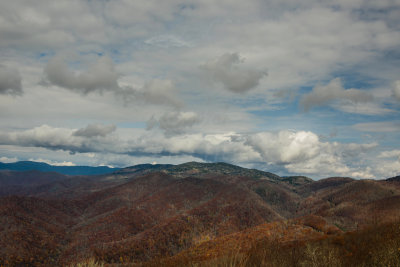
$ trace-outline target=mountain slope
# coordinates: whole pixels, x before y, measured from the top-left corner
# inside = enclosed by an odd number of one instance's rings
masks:
[[[255,179],[260,179],[279,180],[280,178],[279,176],[272,173],[258,170],[254,169],[249,169],[245,168],[222,162],[214,163],[210,163],[188,162],[189,163],[178,164],[180,165],[162,164],[145,164],[137,165],[129,167],[116,171],[115,174],[124,175],[141,175],[152,172],[163,172],[171,175],[177,178],[182,178],[193,175],[200,177],[206,176],[210,174],[216,174],[238,176],[242,176],[251,177]]]
[[[159,165],[143,164],[130,167],[106,175],[73,176],[35,171],[16,172],[12,171],[0,171],[0,188],[5,192],[0,199],[0,265],[24,265],[56,266],[82,261],[91,258],[101,262],[113,264],[119,263],[160,266],[160,262],[186,265],[191,261],[211,260],[233,253],[232,246],[242,246],[243,253],[253,248],[258,241],[267,240],[284,247],[286,252],[291,251],[291,247],[302,246],[332,236],[341,238],[341,231],[353,231],[372,225],[396,221],[400,216],[400,184],[397,178],[382,181],[356,180],[349,178],[335,177],[314,181],[304,176],[282,177],[266,172],[244,168],[224,163],[202,163],[191,162],[178,165]]]
[[[266,222],[279,220],[283,217],[277,213],[260,197],[256,193],[240,184],[230,184],[210,179],[189,177],[184,179],[177,179],[169,175],[161,173],[152,173],[133,180],[125,184],[92,194],[83,200],[87,205],[85,212],[86,219],[81,224],[77,225],[75,230],[78,238],[73,243],[80,247],[79,241],[82,236],[91,236],[91,243],[94,248],[94,251],[83,251],[84,256],[91,253],[101,256],[103,260],[108,261],[118,260],[117,254],[129,258],[135,254],[135,259],[148,260],[155,257],[172,255],[191,246],[206,236],[213,238],[245,229]]]

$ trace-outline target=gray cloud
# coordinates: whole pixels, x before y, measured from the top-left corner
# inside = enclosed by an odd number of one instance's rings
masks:
[[[112,61],[109,57],[104,56],[98,59],[96,63],[89,67],[89,69],[78,74],[75,73],[69,69],[62,57],[56,57],[50,60],[44,69],[44,73],[49,83],[60,87],[73,90],[83,94],[87,94],[91,92],[100,91],[98,92],[107,91],[112,91],[119,88],[117,81],[120,75],[115,70]]]
[[[184,105],[175,94],[175,88],[174,83],[170,80],[164,80],[154,79],[148,82],[139,90],[137,92],[138,97],[143,99],[147,102],[152,104],[165,105],[171,105],[177,107],[181,107]]]
[[[146,40],[145,43],[149,45],[154,45],[162,48],[179,47],[189,47],[190,45],[189,43],[176,36],[172,35],[158,35],[160,36],[155,36],[151,38]]]
[[[393,90],[393,94],[395,98],[399,101],[400,101],[400,80],[397,80],[394,84]]]
[[[175,89],[174,83],[169,80],[164,80],[154,79],[148,82],[147,82],[139,89],[134,88],[130,86],[121,87],[115,92],[126,104],[132,102],[145,102],[150,104],[159,105],[164,105],[171,106],[177,108],[183,107],[183,103],[176,94]]]
[[[339,110],[349,113],[368,115],[382,115],[389,114],[395,112],[393,109],[386,108],[380,103],[368,102],[370,103],[362,102],[355,102],[350,100],[344,99],[337,103],[333,103],[332,106],[333,107]]]
[[[25,131],[6,133],[0,133],[0,143],[3,144],[13,145],[25,147],[41,147],[52,150],[63,150],[73,152],[78,152],[83,151],[82,148],[83,144],[75,138],[71,138],[72,133],[72,129],[58,128],[51,127],[47,125],[42,125],[42,126],[31,129]]]
[[[73,136],[76,136],[89,137],[87,138],[99,136],[104,137],[109,134],[115,131],[117,126],[113,125],[93,124],[89,124],[87,127],[79,129],[73,133]]]
[[[235,93],[243,93],[248,91],[258,86],[259,82],[263,77],[267,75],[266,71],[263,71],[247,68],[240,67],[244,63],[244,59],[240,57],[238,53],[226,53],[219,57],[201,66],[214,81],[222,83],[225,89]]]
[[[21,77],[18,71],[14,69],[7,68],[7,67],[0,64],[0,94],[18,95],[22,95],[23,93],[21,82]]]
[[[181,134],[187,129],[200,122],[201,120],[197,114],[193,112],[171,112],[165,114],[157,119],[153,117],[148,121],[147,125],[147,129],[152,129],[158,126],[162,130],[168,135]]]
[[[107,139],[107,136],[101,136],[98,131],[96,136],[95,134],[95,130],[88,130],[95,127],[89,125],[88,127],[79,130],[81,134],[76,135],[77,130],[65,128],[57,128],[45,125],[22,131],[5,133],[0,131],[0,144],[12,145],[24,147],[39,147],[51,150],[60,150],[67,151],[71,153],[102,152],[106,151],[110,149],[118,152],[117,144],[113,143],[113,138]],[[104,134],[107,130],[103,129]]]
[[[303,96],[300,103],[303,107],[305,111],[309,111],[312,107],[321,106],[330,103],[336,100],[348,100],[354,103],[372,102],[373,96],[370,94],[361,90],[355,89],[344,89],[340,78],[336,78],[332,80],[327,85],[323,86],[315,86],[311,92]]]
[[[353,128],[360,131],[367,132],[390,133],[388,132],[399,132],[400,130],[400,121],[385,121],[381,122],[378,122],[360,123],[353,125]]]
[[[0,97],[1,130],[50,123],[62,124],[77,116],[83,120],[130,122],[138,126],[151,114],[170,114],[171,108],[178,112],[183,105],[177,96],[175,85],[168,79],[173,78],[182,90],[183,95],[203,119],[201,127],[188,121],[176,122],[157,116],[152,132],[141,129],[142,138],[132,130],[132,137],[118,140],[118,135],[129,129],[117,129],[113,135],[87,137],[72,135],[76,130],[39,128],[34,131],[6,134],[4,143],[23,144],[75,152],[105,150],[104,162],[109,155],[150,155],[148,159],[164,154],[174,155],[189,154],[205,160],[223,160],[241,162],[259,162],[264,169],[276,164],[293,171],[313,173],[329,170],[351,175],[352,165],[370,160],[348,157],[344,162],[340,146],[317,139],[310,134],[296,134],[292,136],[303,136],[307,142],[302,143],[295,138],[279,137],[277,133],[234,135],[230,131],[248,132],[257,129],[302,129],[311,127],[322,134],[330,131],[321,127],[321,120],[330,120],[324,116],[314,117],[306,124],[285,107],[294,103],[289,99],[276,101],[274,117],[266,116],[264,100],[275,101],[273,93],[277,91],[296,96],[297,88],[309,86],[316,80],[323,81],[334,73],[344,73],[349,77],[380,87],[398,79],[398,48],[400,41],[400,21],[398,1],[389,0],[377,1],[295,1],[291,0],[271,1],[204,1],[188,4],[179,0],[165,1],[67,1],[61,5],[57,2],[20,0],[22,1],[0,1],[0,29],[1,63],[17,68],[23,78],[24,88],[31,88],[22,98]],[[378,88],[369,90],[375,97],[374,102],[357,101],[354,91],[341,88],[339,95],[309,98],[309,110],[320,104],[328,104],[337,110],[359,114],[380,115],[370,121],[391,120],[400,107],[389,100],[400,101],[400,87],[394,87],[391,95]],[[55,72],[47,82],[69,90],[37,87],[37,80],[49,55],[74,51],[89,58],[98,53],[108,53],[118,64],[114,70],[112,64],[97,62],[87,69],[80,69],[71,62],[54,64]],[[251,97],[218,95],[204,88],[193,67],[223,53],[223,51],[240,51],[249,59],[245,63],[236,54],[227,54],[205,64],[202,68],[212,81],[230,92],[247,92],[261,83],[263,88]],[[359,140],[359,132],[346,126],[344,130],[349,136],[338,136],[337,140]],[[256,75],[264,61],[268,64],[268,84]],[[57,156],[61,163],[66,153],[47,151],[43,158]],[[376,127],[391,132],[394,127],[382,125],[358,125],[363,129]],[[285,150],[281,151],[272,144],[266,144],[268,138],[281,143]],[[103,66],[110,80],[102,80],[102,76],[96,66]],[[385,145],[397,147],[394,130],[392,140],[385,141]],[[349,116],[340,126],[354,124],[354,116]],[[337,120],[323,122],[337,128]],[[170,131],[175,128],[181,128],[178,135]],[[309,119],[307,114],[299,114],[300,118]],[[186,44],[192,45],[190,49],[180,48]],[[129,108],[123,107],[122,100],[129,104]],[[268,157],[267,148],[275,157]],[[23,153],[15,152],[18,159]],[[19,93],[14,89],[6,93]],[[75,161],[85,156],[76,156]],[[211,132],[227,134],[205,134]],[[125,75],[120,78],[119,71]]]
[[[118,80],[120,76],[115,69],[112,61],[108,56],[103,56],[94,64],[89,67],[88,70],[76,73],[69,69],[63,58],[57,57],[50,60],[44,69],[45,78],[42,82],[43,86],[51,84],[80,93],[84,95],[92,92],[96,92],[100,93],[108,91],[120,98],[127,104],[133,102],[144,102],[156,105],[169,105],[175,107],[182,107],[183,104],[176,95],[174,91],[175,88],[173,82],[169,80],[164,80],[154,79],[145,83],[142,88],[135,88],[128,85],[124,86],[120,86]]]

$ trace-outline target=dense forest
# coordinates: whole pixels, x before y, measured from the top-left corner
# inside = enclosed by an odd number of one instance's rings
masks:
[[[267,172],[244,168],[224,163],[201,163],[192,162],[179,165],[139,165],[116,171],[111,174],[84,176],[73,176],[35,171],[0,171],[0,265],[5,266],[400,266],[400,178],[396,177],[384,180],[358,180],[341,177],[326,178],[316,181],[303,176],[283,177]]]

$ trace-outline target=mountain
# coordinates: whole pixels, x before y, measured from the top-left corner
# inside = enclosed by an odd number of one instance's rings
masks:
[[[189,163],[178,164],[180,165],[162,164],[145,164],[137,165],[125,168],[115,172],[115,174],[142,174],[152,172],[163,172],[171,175],[178,178],[183,178],[188,176],[193,175],[200,177],[206,176],[210,174],[232,175],[237,176],[244,176],[251,177],[257,179],[279,180],[280,178],[278,175],[268,172],[258,170],[254,169],[249,169],[245,168],[222,162],[214,163],[210,163],[188,162]]]
[[[119,170],[119,168],[112,168],[105,166],[94,167],[86,166],[55,166],[40,162],[26,161],[20,161],[13,163],[0,163],[0,170],[26,171],[31,170],[35,170],[43,172],[56,172],[61,174],[70,175],[94,175],[107,174]]]
[[[26,195],[28,190],[29,191],[36,187],[54,182],[61,181],[67,179],[68,177],[62,174],[57,173],[53,172],[41,172],[36,170],[26,171],[18,171],[0,170],[0,196],[11,195]]]
[[[397,258],[388,252],[397,253],[400,242],[396,235],[400,216],[400,186],[398,179],[376,180],[358,180],[342,177],[332,177],[315,181],[304,176],[280,177],[272,173],[240,167],[225,163],[204,163],[190,162],[178,165],[143,164],[121,169],[109,174],[81,176],[71,176],[53,172],[0,170],[0,265],[11,266],[61,266],[90,261],[120,266],[227,266],[237,262],[238,266],[261,266],[267,259],[278,262],[274,266],[313,266],[309,261],[325,262],[324,266],[355,266],[346,253],[356,254],[360,263],[382,258],[389,265],[398,266],[390,261]],[[368,248],[369,241],[374,244],[375,250]],[[333,261],[341,259],[341,265]]]

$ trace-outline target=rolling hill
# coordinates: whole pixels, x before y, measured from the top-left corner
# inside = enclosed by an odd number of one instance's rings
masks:
[[[91,260],[106,264],[161,266],[186,266],[193,263],[211,265],[221,260],[237,261],[241,258],[250,261],[250,256],[266,249],[272,250],[270,242],[293,254],[295,248],[303,254],[298,260],[307,260],[307,244],[313,246],[322,240],[336,244],[338,250],[347,248],[338,241],[348,233],[354,233],[355,242],[363,236],[355,234],[371,226],[386,225],[400,221],[400,184],[397,179],[376,180],[358,180],[340,177],[333,177],[315,181],[303,176],[283,177],[270,173],[223,163],[202,163],[190,162],[178,165],[158,165],[144,164],[121,169],[109,174],[72,176],[52,172],[30,171],[0,171],[0,212],[1,216],[0,231],[0,265],[11,266],[47,266],[66,265]]]

